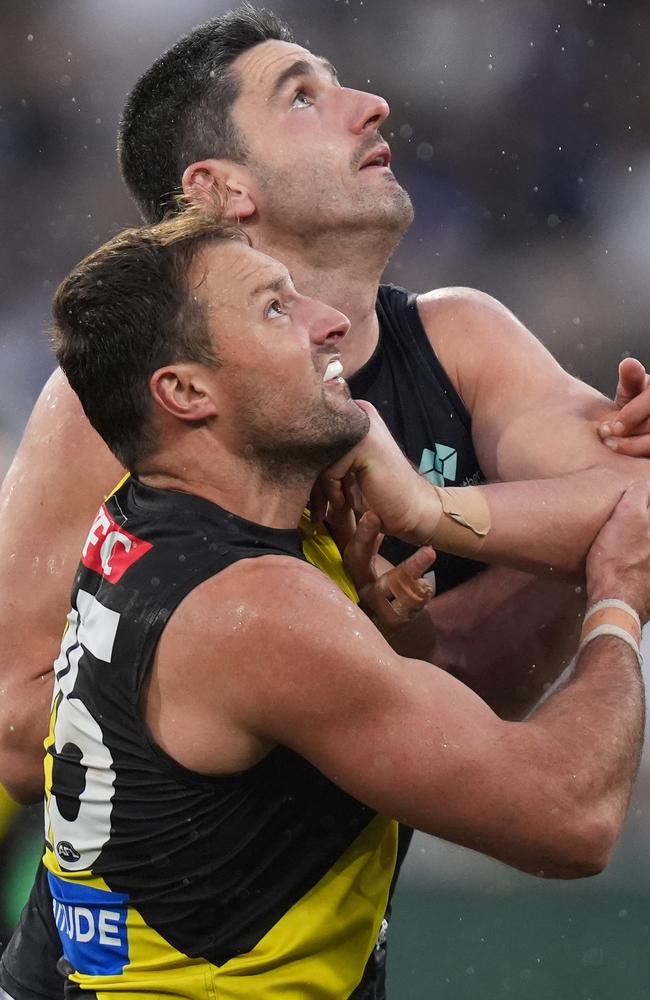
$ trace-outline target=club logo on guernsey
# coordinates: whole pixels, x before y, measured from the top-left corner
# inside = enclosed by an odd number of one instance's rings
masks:
[[[100,574],[111,583],[117,583],[129,567],[148,552],[152,548],[151,544],[129,533],[112,519],[104,505],[99,510],[93,523],[82,550],[82,563],[88,568]]]
[[[432,449],[423,448],[419,469],[419,473],[435,486],[444,486],[446,482],[452,482],[456,481],[458,458],[456,449],[447,445],[435,443]]]
[[[48,878],[52,899],[54,920],[60,937],[65,957],[77,972],[87,975],[121,975],[129,959],[126,918],[128,895],[67,881],[48,872]]]

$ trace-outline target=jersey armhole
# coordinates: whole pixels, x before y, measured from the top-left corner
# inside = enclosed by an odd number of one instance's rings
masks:
[[[441,386],[454,411],[469,434],[471,433],[471,416],[457,390],[440,361],[425,330],[420,314],[418,304],[418,293],[408,293],[406,310],[410,328],[414,336],[414,343],[421,355],[424,363],[429,369]]]

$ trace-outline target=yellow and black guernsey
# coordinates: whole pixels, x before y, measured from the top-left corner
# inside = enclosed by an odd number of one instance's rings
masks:
[[[46,757],[46,864],[54,918],[61,940],[70,982],[103,998],[117,993],[123,998],[164,997],[192,1000],[287,999],[337,1000],[383,996],[372,959],[384,917],[397,861],[398,826],[349,796],[298,755],[281,745],[250,770],[212,778],[187,770],[155,744],[145,729],[139,706],[141,692],[159,637],[178,604],[200,583],[239,560],[277,553],[304,559],[299,532],[275,530],[245,521],[196,496],[149,488],[130,478],[102,505],[88,535],[73,590],[72,609],[55,669],[56,683]],[[206,652],[206,670],[217,651]]]

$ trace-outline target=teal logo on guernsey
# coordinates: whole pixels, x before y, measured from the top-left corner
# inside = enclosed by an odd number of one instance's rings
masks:
[[[94,888],[83,884],[69,882],[48,872],[48,880],[53,903],[54,920],[61,940],[65,957],[77,972],[87,975],[121,975],[129,960],[126,915],[127,895]]]
[[[419,469],[420,474],[424,476],[428,481],[437,486],[444,486],[446,482],[454,482],[457,475],[457,464],[458,458],[456,449],[444,444],[435,443],[432,450],[425,448],[422,453]]]

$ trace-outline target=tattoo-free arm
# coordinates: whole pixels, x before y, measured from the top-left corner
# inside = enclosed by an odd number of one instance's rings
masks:
[[[188,767],[200,760],[206,773],[223,771],[225,756],[233,767],[233,746],[257,757],[276,742],[292,747],[346,791],[383,814],[493,856],[528,871],[562,877],[590,874],[604,867],[622,823],[638,756],[642,710],[641,684],[635,655],[618,640],[596,640],[582,655],[577,678],[528,723],[503,722],[470,690],[430,664],[399,658],[362,613],[312,568],[269,556],[220,573],[172,617],[160,649],[154,680],[158,688],[153,734]],[[197,649],[220,649],[209,672]],[[237,630],[232,630],[229,608],[240,608]],[[211,630],[206,643],[205,622]]]
[[[433,347],[469,410],[472,421],[472,438],[480,464],[488,480],[510,481],[555,476],[595,466],[609,468],[628,481],[650,477],[650,463],[647,459],[626,457],[604,446],[597,432],[603,421],[612,417],[612,403],[596,390],[565,372],[541,343],[505,306],[486,294],[467,288],[451,288],[429,293],[418,300],[420,314]]]
[[[60,370],[53,374],[39,397],[12,465],[0,492],[0,618],[0,781],[17,800],[26,802],[43,796],[43,741],[46,737],[53,682],[52,664],[58,650],[70,599],[70,590],[83,542],[96,509],[123,472],[89,424]]]

